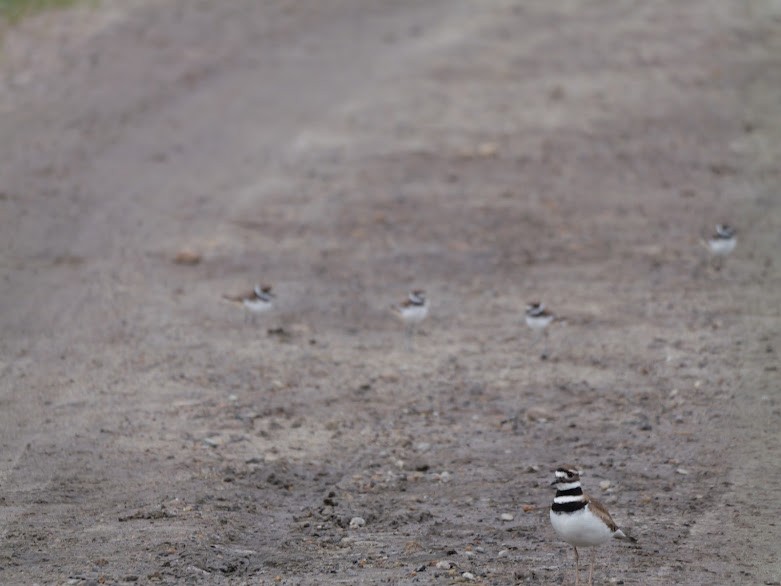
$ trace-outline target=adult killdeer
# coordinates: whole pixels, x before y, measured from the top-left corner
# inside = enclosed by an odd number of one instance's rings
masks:
[[[224,298],[235,303],[240,303],[246,308],[245,319],[245,323],[251,316],[253,323],[257,314],[266,312],[273,308],[273,300],[275,296],[272,292],[272,287],[268,285],[256,285],[252,291],[238,295],[223,295]]]
[[[525,315],[526,323],[532,330],[539,331],[544,330],[554,319],[554,315],[545,309],[544,303],[538,302],[534,302],[527,305]]]
[[[622,538],[636,541],[633,537],[628,537],[614,522],[605,506],[582,491],[580,480],[581,472],[572,466],[561,466],[555,472],[555,479],[552,484],[557,490],[550,511],[551,524],[560,538],[573,546],[576,564],[576,576],[575,585],[579,586],[579,560],[578,547],[591,547],[599,545],[613,538]],[[592,586],[593,564],[594,553],[592,549],[589,572],[589,586]]]
[[[721,268],[723,262],[723,258],[730,254],[735,248],[737,243],[736,230],[730,226],[725,224],[718,224],[714,233],[705,243],[713,256],[717,268]]]
[[[427,317],[429,308],[428,302],[424,290],[416,289],[411,291],[406,299],[398,304],[391,306],[391,309],[401,318],[405,325],[406,338],[408,350],[410,347],[411,339],[420,323]]]
[[[544,304],[540,302],[534,302],[527,305],[525,316],[527,326],[533,330],[538,335],[544,331],[552,323],[555,318],[553,314],[546,309]],[[545,345],[543,349],[542,358],[546,359],[548,355],[547,340],[547,334],[545,337]]]

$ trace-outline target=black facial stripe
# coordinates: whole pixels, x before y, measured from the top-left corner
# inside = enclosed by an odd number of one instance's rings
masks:
[[[553,503],[551,509],[554,513],[571,513],[579,510],[586,507],[587,503],[584,501],[572,501],[574,502],[560,503]]]

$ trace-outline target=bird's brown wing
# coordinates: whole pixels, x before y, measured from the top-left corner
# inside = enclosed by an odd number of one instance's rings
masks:
[[[619,528],[613,520],[606,507],[599,501],[590,497],[587,497],[589,510],[603,521],[609,528],[613,532],[617,531]]]
[[[231,294],[223,294],[223,299],[234,302],[238,303],[242,303],[244,300],[251,299],[255,297],[254,291],[247,291],[240,294],[235,295]]]

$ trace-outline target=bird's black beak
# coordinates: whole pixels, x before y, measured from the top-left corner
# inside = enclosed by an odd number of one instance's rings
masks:
[[[551,482],[550,486],[556,486],[560,480],[556,479],[555,480]]]

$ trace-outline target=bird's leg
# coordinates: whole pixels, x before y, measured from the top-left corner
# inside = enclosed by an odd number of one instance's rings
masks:
[[[573,546],[575,556],[576,566],[576,581],[574,585],[579,586],[579,556],[577,548]]]
[[[539,332],[533,331],[532,332],[532,346],[530,356],[533,356],[535,352],[536,354],[538,343],[539,345]]]
[[[594,563],[595,552],[595,548],[592,548],[592,550],[590,556],[589,578],[589,586],[592,586],[593,569]]]
[[[549,342],[548,332],[547,329],[543,331],[544,341],[543,348],[543,352],[541,356],[542,359],[545,360],[548,358],[549,354],[548,348]]]
[[[712,267],[715,271],[719,271],[722,269],[723,263],[723,257],[720,255],[715,255],[712,259],[711,265]]]
[[[408,353],[412,351],[412,344],[413,324],[405,324],[405,349]]]
[[[243,319],[243,323],[246,324],[249,322],[250,314],[249,316],[249,311],[245,310],[243,312],[244,316]]]

